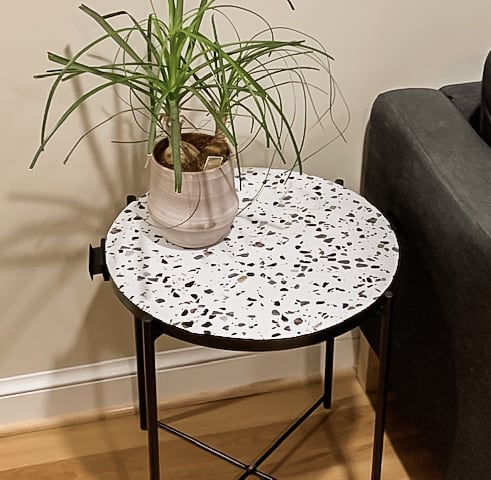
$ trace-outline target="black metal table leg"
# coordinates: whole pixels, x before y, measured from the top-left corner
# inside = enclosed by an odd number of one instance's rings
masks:
[[[391,321],[392,313],[393,293],[388,290],[385,294],[385,303],[383,312],[379,354],[380,362],[378,381],[376,412],[373,448],[372,465],[371,480],[380,480],[381,476],[383,449],[387,402],[388,386],[389,363],[390,353]]]
[[[134,316],[134,329],[136,353],[137,375],[138,401],[140,424],[140,428],[143,430],[147,430],[147,418],[146,403],[145,380],[144,358],[143,343],[143,326],[141,318]]]
[[[334,351],[334,338],[331,338],[325,341],[325,357],[324,388],[323,405],[325,409],[330,409],[332,405],[332,393],[333,373]]]
[[[155,337],[153,328],[154,324],[152,320],[143,319],[143,347],[144,369],[145,389],[146,421],[148,444],[149,466],[149,480],[160,480],[159,449],[158,420],[157,394],[156,387],[155,350]]]

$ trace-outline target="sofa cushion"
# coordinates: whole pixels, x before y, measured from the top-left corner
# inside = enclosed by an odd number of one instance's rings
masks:
[[[482,82],[482,101],[481,106],[480,129],[480,135],[491,147],[491,51],[489,53],[485,63]]]
[[[482,95],[482,84],[481,80],[476,82],[472,82],[447,85],[440,88],[440,91],[448,98],[464,117],[469,122],[476,132],[480,133],[480,123]]]

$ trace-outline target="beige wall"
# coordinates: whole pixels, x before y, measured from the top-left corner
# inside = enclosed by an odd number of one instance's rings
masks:
[[[68,46],[74,49],[95,30],[76,9],[78,2],[53,0],[4,3],[0,42],[2,64],[1,87],[1,156],[3,165],[0,182],[2,228],[0,232],[0,378],[126,356],[132,353],[132,335],[130,317],[114,298],[108,285],[98,280],[91,284],[87,275],[87,245],[103,236],[128,193],[145,191],[146,173],[142,168],[144,157],[138,148],[117,147],[108,143],[108,139],[120,139],[132,128],[124,122],[103,129],[89,142],[85,142],[67,166],[61,166],[61,160],[85,125],[95,124],[108,110],[117,108],[117,100],[110,95],[72,122],[47,150],[38,167],[32,173],[26,169],[37,146],[42,109],[49,82],[32,80],[32,75],[47,68],[44,52],[48,50],[61,51]],[[298,27],[322,39],[330,53],[336,57],[335,74],[350,107],[352,118],[346,144],[337,142],[307,165],[310,172],[329,177],[344,177],[350,187],[356,188],[359,180],[363,131],[371,103],[378,92],[402,86],[434,86],[479,78],[485,53],[491,48],[491,1],[476,0],[470,3],[445,0],[379,0],[369,1],[297,0],[297,12],[281,10],[283,0],[247,0],[247,7],[263,12],[273,23]],[[146,2],[106,0],[91,5],[110,10],[139,5],[138,17],[144,15]],[[68,88],[65,100],[69,101],[75,93]],[[171,342],[161,348],[172,348],[177,345]]]

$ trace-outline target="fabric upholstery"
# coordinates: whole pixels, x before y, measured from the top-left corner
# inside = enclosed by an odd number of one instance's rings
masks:
[[[381,94],[374,103],[366,132],[361,192],[392,222],[400,243],[401,251],[400,267],[394,287],[395,293],[390,381],[402,409],[418,429],[446,480],[481,480],[490,476],[491,468],[491,346],[491,150],[472,127],[456,104],[451,102],[443,92],[429,89],[403,89]],[[371,344],[377,347],[378,325],[370,320],[361,327]],[[462,93],[474,101],[465,111],[475,110],[475,92]]]
[[[481,101],[482,95],[481,82],[471,82],[473,83],[468,83],[444,86],[439,90],[447,97],[477,132],[480,132],[481,112]]]
[[[480,135],[491,147],[491,52],[490,52],[485,63],[482,82],[482,101],[481,106],[480,129]]]

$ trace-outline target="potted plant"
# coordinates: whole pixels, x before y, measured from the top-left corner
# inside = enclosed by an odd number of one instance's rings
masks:
[[[330,72],[330,57],[312,37],[298,39],[300,32],[292,29],[272,27],[263,17],[243,6],[220,5],[214,0],[196,0],[193,8],[185,9],[185,0],[167,0],[167,12],[161,16],[151,0],[151,12],[145,20],[140,21],[124,10],[102,15],[84,4],[80,6],[81,11],[97,23],[102,30],[101,34],[69,58],[50,52],[47,58],[58,66],[35,78],[54,78],[44,111],[40,146],[31,164],[32,168],[50,140],[77,109],[101,91],[110,88],[126,88],[128,108],[105,119],[101,125],[123,114],[131,114],[139,127],[146,131],[147,154],[153,154],[149,195],[149,210],[170,241],[188,247],[206,246],[218,241],[226,235],[237,211],[238,203],[234,185],[233,156],[240,173],[239,123],[246,117],[251,121],[252,139],[261,137],[266,145],[289,167],[301,169],[305,156],[302,152],[310,122],[319,123],[329,114],[332,105],[334,84]],[[96,77],[101,83],[88,89],[48,128],[48,122],[55,96],[62,83],[75,80],[82,75]],[[240,13],[263,23],[259,33],[243,39],[230,16],[231,12]],[[210,133],[195,132],[190,116],[202,113],[214,125]],[[90,54],[108,42],[117,48],[116,55],[110,62]],[[287,113],[284,95],[301,97],[302,107]],[[219,27],[220,20],[233,32],[232,38],[222,39]],[[322,73],[325,86],[313,84],[309,76],[313,72]],[[318,106],[315,98],[324,96],[324,107]],[[292,0],[280,0],[293,8]],[[127,20],[127,26],[119,26],[121,19]],[[280,39],[285,33],[294,39]],[[82,134],[81,140],[93,130]]]

